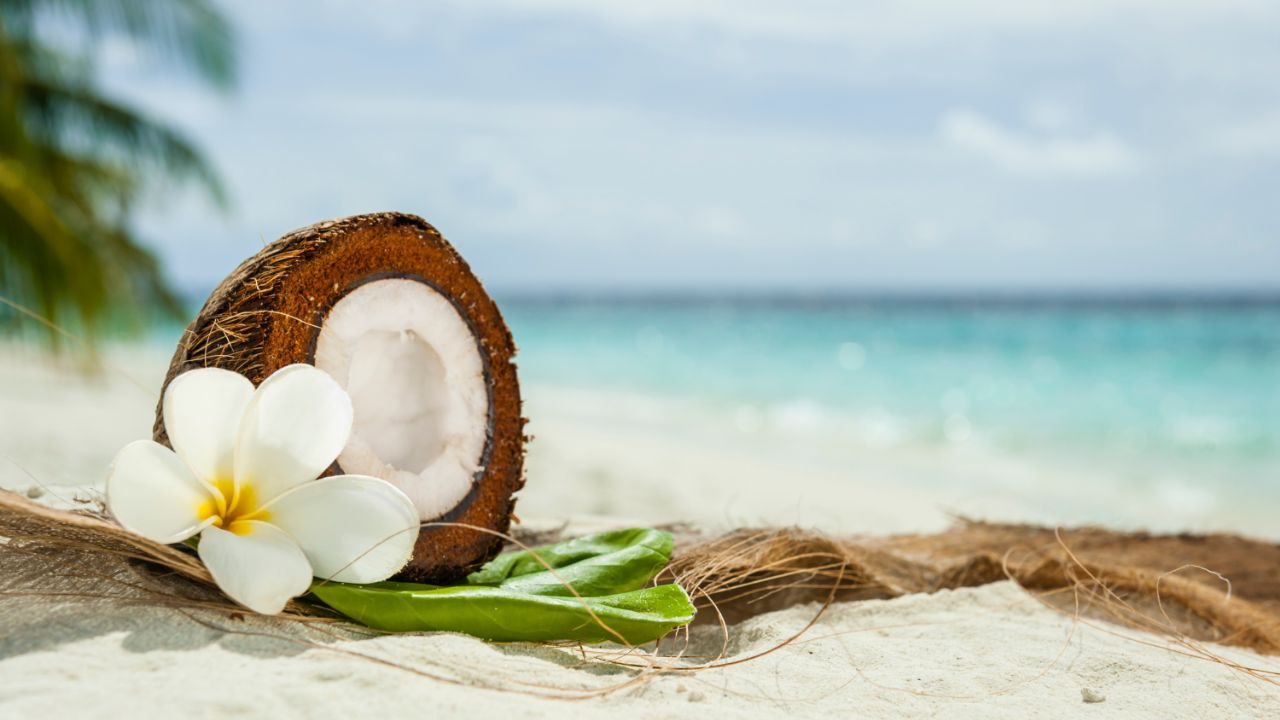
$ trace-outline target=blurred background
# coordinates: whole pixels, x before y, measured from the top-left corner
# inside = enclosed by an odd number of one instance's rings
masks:
[[[15,487],[96,483],[119,445],[147,434],[160,376],[182,328],[217,282],[267,241],[321,219],[385,209],[419,213],[443,231],[500,301],[515,336],[534,440],[522,515],[608,514],[657,521],[802,523],[851,533],[936,529],[953,515],[1169,529],[1226,529],[1280,538],[1280,84],[1279,5],[1241,0],[927,3],[529,0],[418,1],[6,0],[0,12],[0,291],[11,304],[0,309],[1,483]],[[91,342],[104,356],[99,374],[81,373],[80,345],[31,319],[26,309]]]

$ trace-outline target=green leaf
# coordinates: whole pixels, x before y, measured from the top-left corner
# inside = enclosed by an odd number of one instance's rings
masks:
[[[685,591],[677,585],[645,587],[669,561],[674,543],[670,533],[649,529],[629,529],[596,534],[526,551],[504,553],[468,577],[468,585],[445,587],[399,582],[354,585],[332,582],[315,584],[311,592],[338,611],[371,627],[387,630],[456,631],[491,640],[514,641],[573,640],[595,642],[624,640],[631,644],[647,643],[692,620],[695,611]],[[581,596],[575,598],[566,583]]]
[[[652,641],[691,621],[695,611],[684,589],[674,583],[606,596],[577,598],[528,594],[503,588],[470,586],[417,589],[396,589],[391,587],[352,585],[334,582],[316,585],[311,592],[337,611],[370,627],[391,631],[454,631],[493,641],[542,641],[573,640],[592,643],[623,640],[632,646]]]
[[[586,596],[614,594],[642,588],[647,585],[670,560],[674,542],[671,533],[652,529],[638,528],[600,533],[526,551],[504,553],[467,578],[470,585],[493,585],[530,594],[572,596],[566,582],[580,594]],[[547,565],[555,569],[555,574],[546,570]]]

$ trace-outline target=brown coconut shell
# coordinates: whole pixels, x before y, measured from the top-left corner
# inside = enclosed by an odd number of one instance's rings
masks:
[[[313,363],[320,326],[337,301],[364,283],[384,278],[409,278],[423,282],[449,298],[478,341],[490,401],[486,444],[471,492],[453,510],[433,522],[474,525],[502,533],[508,532],[517,492],[523,485],[524,424],[514,357],[515,345],[497,306],[460,256],[434,227],[420,217],[398,213],[374,213],[319,223],[287,234],[241,264],[214,291],[180,341],[165,379],[165,387],[177,375],[192,368],[217,367],[243,374],[256,385],[280,367],[295,363]],[[455,580],[494,556],[503,542],[496,535],[453,525],[432,525],[422,528],[411,561],[399,577],[423,583]],[[162,410],[158,406],[153,434],[156,441],[168,445]],[[326,474],[340,474],[342,469],[336,461]]]

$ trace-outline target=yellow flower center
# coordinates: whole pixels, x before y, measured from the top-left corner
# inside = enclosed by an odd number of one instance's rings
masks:
[[[241,483],[237,485],[233,480],[224,478],[213,481],[215,492],[212,498],[201,503],[196,510],[201,521],[213,517],[212,526],[242,535],[248,534],[252,526],[247,523],[252,520],[265,521],[270,519],[270,512],[260,509],[256,489],[252,483]]]

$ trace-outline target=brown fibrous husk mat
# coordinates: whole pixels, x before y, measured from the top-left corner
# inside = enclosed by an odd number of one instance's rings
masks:
[[[755,615],[803,603],[847,602],[933,592],[1013,580],[1048,605],[1076,615],[1105,619],[1123,627],[1155,633],[1183,643],[1213,642],[1247,648],[1265,654],[1280,654],[1280,545],[1224,534],[1153,535],[1095,528],[1061,529],[960,520],[943,533],[878,537],[838,537],[797,528],[752,528],[711,536],[676,526],[677,553],[658,581],[681,583],[699,607],[698,621],[730,624]],[[235,618],[248,612],[220,594],[200,560],[183,548],[158,544],[121,528],[100,512],[55,510],[8,491],[0,493],[0,594],[81,597],[214,610]],[[286,608],[284,618],[306,621],[338,620],[324,608],[297,600]],[[556,538],[516,535],[511,540],[522,545]],[[59,592],[69,579],[75,590]]]

